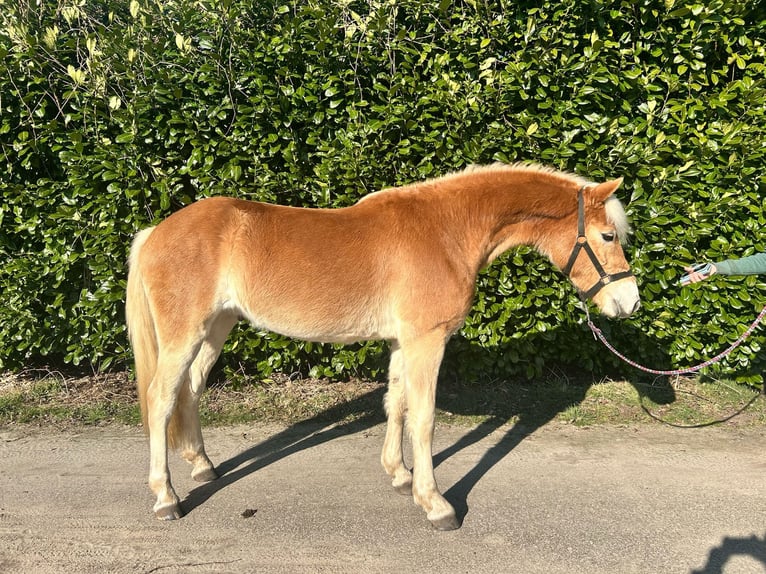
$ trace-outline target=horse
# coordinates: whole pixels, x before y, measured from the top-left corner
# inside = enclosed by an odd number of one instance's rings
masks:
[[[307,341],[337,343],[385,339],[390,345],[388,387],[384,400],[387,426],[380,460],[396,492],[411,494],[436,530],[459,528],[454,508],[442,495],[434,477],[432,451],[437,377],[447,340],[459,329],[472,305],[478,273],[506,251],[521,244],[532,246],[568,276],[573,285],[607,317],[627,317],[640,307],[639,292],[621,247],[630,226],[623,207],[614,194],[623,178],[596,184],[573,174],[534,164],[498,164],[468,168],[439,178],[371,193],[349,207],[329,209],[289,207],[220,196],[202,199],[175,212],[154,227],[138,232],[130,249],[125,313],[135,360],[135,372],[144,428],[149,436],[150,460],[149,485],[156,497],[154,515],[161,520],[180,519],[183,513],[168,470],[168,448],[175,449],[192,465],[192,478],[203,483],[218,478],[215,468],[205,452],[198,409],[207,378],[231,329],[242,317],[260,329]],[[405,467],[402,450],[405,421],[412,445],[413,469]]]

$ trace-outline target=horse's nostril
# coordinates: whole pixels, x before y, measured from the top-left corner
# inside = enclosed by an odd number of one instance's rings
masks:
[[[641,304],[640,302],[641,301],[637,299],[635,302],[635,303],[632,310],[631,309],[631,314],[635,312],[639,309]]]

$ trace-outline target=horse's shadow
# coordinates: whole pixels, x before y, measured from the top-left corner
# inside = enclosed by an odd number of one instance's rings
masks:
[[[219,464],[216,468],[219,478],[194,488],[181,503],[182,510],[186,514],[203,504],[215,494],[241,479],[286,457],[343,436],[360,433],[384,421],[381,406],[385,390],[381,387],[349,401],[330,408],[305,421],[297,423]],[[350,414],[356,415],[352,421],[327,427],[329,422],[341,419]]]
[[[495,382],[492,389],[495,399],[488,401],[481,399],[481,386],[477,384],[458,384],[450,381],[450,373],[443,373],[437,400],[437,407],[456,414],[482,416],[486,419],[453,444],[434,455],[434,467],[438,466],[460,451],[484,439],[507,424],[510,419],[517,420],[500,439],[492,444],[473,467],[443,494],[454,507],[461,524],[468,511],[467,499],[472,490],[486,473],[525,439],[565,410],[582,403],[591,384],[581,381],[558,388],[554,385],[549,385],[551,395],[540,401],[540,393],[525,393],[518,383],[502,383],[502,390]],[[385,421],[382,404],[385,389],[381,387],[348,402],[332,407],[305,421],[295,424],[223,462],[217,467],[218,480],[195,487],[182,503],[182,511],[189,513],[220,491],[241,479],[286,457],[343,436],[362,432]],[[648,398],[659,405],[673,402],[675,395],[669,383],[656,381],[652,384],[633,383],[640,396]],[[329,422],[341,420],[351,413],[357,415],[352,421],[328,426]],[[464,395],[458,398],[456,390],[462,393],[475,393],[475,397],[466,401]],[[506,402],[496,400],[499,395],[509,397]]]
[[[448,394],[437,405],[445,410],[462,414],[490,415],[483,422],[463,436],[453,445],[434,455],[434,467],[442,463],[461,450],[484,439],[505,425],[509,419],[515,418],[516,422],[487,450],[473,467],[443,494],[454,507],[461,523],[468,511],[467,499],[470,493],[484,475],[526,438],[553,420],[561,413],[582,403],[595,380],[591,372],[575,378],[561,377],[560,384],[548,384],[545,388],[551,394],[542,399],[540,390],[526,394],[519,391],[519,385],[511,385],[495,395],[511,395],[514,400],[505,405],[495,399],[475,408],[461,411],[459,405],[465,404],[462,400],[452,398],[455,394]],[[625,375],[633,375],[628,380],[638,393],[641,404],[647,399],[655,404],[669,404],[675,401],[675,390],[666,378],[647,379],[633,371],[623,373],[619,369],[609,372],[610,378],[621,381]],[[634,341],[645,343],[646,336],[638,330],[625,325]],[[550,344],[550,333],[543,336],[546,344]],[[566,328],[562,328],[562,338],[567,339]],[[573,325],[570,329],[581,332],[581,328]],[[532,381],[528,386],[536,384]],[[474,385],[473,389],[481,389]]]
[[[710,550],[706,564],[701,569],[692,571],[691,574],[722,574],[729,560],[738,556],[743,556],[750,557],[757,561],[766,568],[766,533],[761,539],[754,535],[746,538],[735,538],[725,537],[720,545]]]

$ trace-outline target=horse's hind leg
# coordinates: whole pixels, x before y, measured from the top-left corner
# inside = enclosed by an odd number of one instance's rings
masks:
[[[147,390],[147,420],[149,429],[150,459],[149,486],[157,498],[154,508],[156,517],[163,520],[177,519],[182,516],[178,497],[172,487],[168,465],[168,429],[177,405],[180,388],[186,378],[191,358],[161,352],[154,376]]]
[[[381,462],[388,475],[392,477],[392,485],[398,493],[410,495],[412,491],[412,476],[409,470],[405,467],[402,449],[403,429],[406,412],[404,368],[402,352],[397,342],[393,342],[391,350],[388,390],[384,402],[388,419],[385,438],[381,456]]]
[[[199,404],[201,396],[205,389],[207,378],[231,329],[237,321],[237,315],[225,314],[215,319],[189,370],[189,378],[185,381],[180,393],[176,416],[181,418],[180,431],[176,440],[181,450],[181,456],[192,464],[192,479],[201,482],[208,482],[217,478],[217,474],[212,463],[205,452],[199,417]]]

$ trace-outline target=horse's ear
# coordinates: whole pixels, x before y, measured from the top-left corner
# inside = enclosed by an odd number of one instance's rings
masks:
[[[592,198],[598,202],[604,202],[608,198],[619,188],[623,181],[623,177],[617,179],[602,183],[592,188],[590,193]]]

